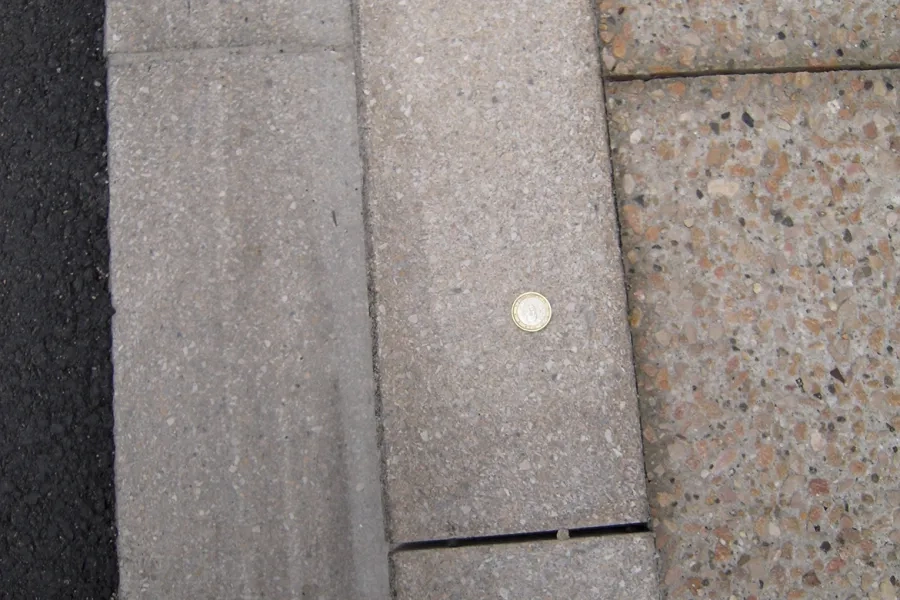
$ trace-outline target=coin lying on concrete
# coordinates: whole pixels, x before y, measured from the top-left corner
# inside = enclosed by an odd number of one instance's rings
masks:
[[[512,317],[515,323],[520,329],[530,332],[536,332],[541,330],[546,327],[551,318],[552,311],[549,301],[542,295],[536,292],[527,292],[520,295],[514,302],[512,306]]]

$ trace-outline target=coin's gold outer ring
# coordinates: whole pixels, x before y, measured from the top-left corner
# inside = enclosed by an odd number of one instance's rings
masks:
[[[517,297],[513,303],[511,309],[511,315],[513,320],[517,327],[526,332],[536,332],[545,328],[549,323],[552,317],[552,308],[546,297],[539,293],[535,292],[525,292]],[[545,305],[547,310],[547,318],[538,326],[534,327],[527,325],[520,320],[516,310],[517,306],[526,298],[535,298]]]

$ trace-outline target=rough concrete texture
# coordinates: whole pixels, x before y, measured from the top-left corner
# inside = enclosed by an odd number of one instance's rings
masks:
[[[404,4],[365,0],[360,6],[369,170],[387,489],[392,539],[397,542],[643,521],[647,517],[643,469],[619,249],[603,131],[604,114],[591,3],[587,0],[568,0],[552,5],[535,0],[497,7],[472,0],[450,3]],[[529,334],[516,328],[509,313],[514,298],[529,289],[546,295],[553,307],[553,319],[544,331]]]
[[[764,0],[760,2],[704,0],[662,0],[652,3],[641,0],[598,0],[604,68],[608,73],[616,75],[789,67],[824,67],[900,63],[900,7],[895,0],[869,0],[858,2],[843,2],[835,0]]]
[[[387,559],[380,505],[360,188],[361,177],[351,56],[324,51],[300,55],[257,56],[232,52],[164,61],[119,56],[110,72],[110,133],[112,285],[116,313],[114,324],[116,463],[122,598],[386,598]]]
[[[894,600],[898,593],[900,526],[900,394],[897,390],[900,292],[897,237],[900,212],[900,145],[896,70],[762,76],[725,76],[609,85],[611,129],[644,429],[651,509],[662,560],[662,578],[668,599],[692,598]]]
[[[107,0],[106,43],[109,52],[145,52],[197,48],[211,48],[260,45],[346,46],[353,42],[349,2],[334,2],[318,0],[243,0]]]
[[[548,598],[572,600],[655,600],[659,597],[652,535],[638,534],[564,541],[493,545],[396,553],[391,560],[394,568],[397,600],[455,600]]]

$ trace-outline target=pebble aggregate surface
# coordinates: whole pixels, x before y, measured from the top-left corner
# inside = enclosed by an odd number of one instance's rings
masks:
[[[895,600],[900,592],[900,457],[900,391],[897,386],[900,337],[897,226],[900,215],[900,136],[897,129],[898,73],[879,71],[718,76],[607,84],[610,132],[640,400],[652,522],[661,556],[661,580],[666,598]]]
[[[607,73],[615,75],[754,69],[797,67],[829,68],[868,65],[900,64],[900,5],[894,0],[868,0],[857,2],[842,2],[835,0],[784,1],[766,0],[761,2],[696,0],[659,0],[653,3],[639,0],[599,0],[600,38],[604,45],[602,60]]]

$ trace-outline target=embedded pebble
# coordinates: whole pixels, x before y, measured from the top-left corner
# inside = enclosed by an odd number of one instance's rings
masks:
[[[896,212],[892,212],[887,215],[885,220],[888,227],[893,227],[897,224],[898,220],[898,216]]]
[[[629,198],[634,191],[635,187],[635,183],[634,179],[630,174],[626,174],[623,178],[622,183],[624,192]]]
[[[719,178],[712,180],[708,183],[707,190],[712,197],[717,195],[732,198],[736,195],[740,188],[740,183],[737,181],[728,180]]]

